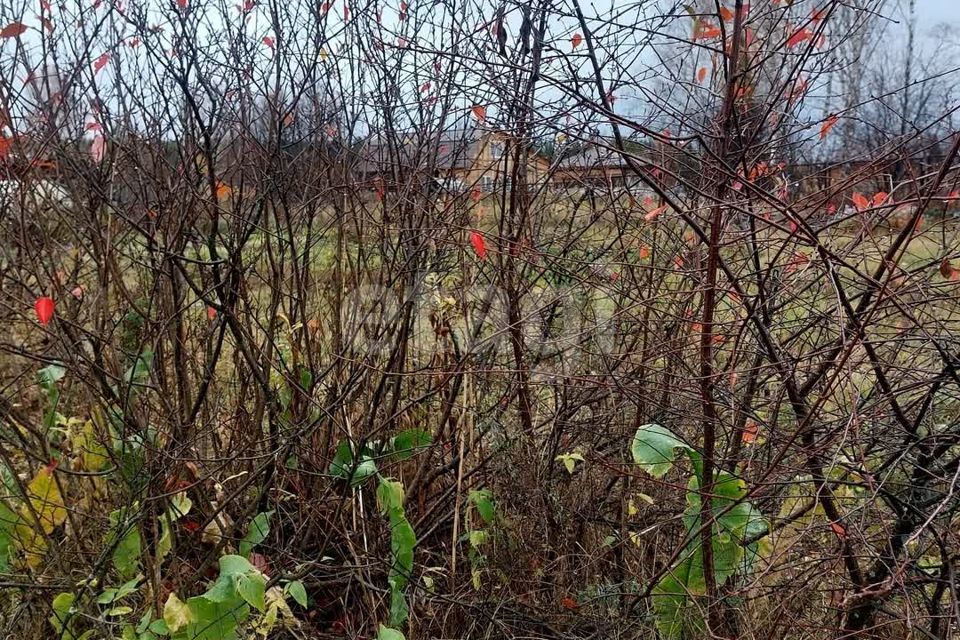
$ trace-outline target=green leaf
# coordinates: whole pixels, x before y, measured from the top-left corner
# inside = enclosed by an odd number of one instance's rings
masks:
[[[239,598],[226,602],[214,602],[202,596],[189,598],[187,603],[195,622],[187,628],[187,633],[175,636],[175,640],[230,640],[234,640],[237,636],[237,626],[245,621],[249,617],[250,609],[248,605]]]
[[[478,512],[485,523],[489,524],[493,521],[495,514],[495,504],[493,500],[492,492],[488,489],[481,489],[477,490],[471,490],[468,495],[468,500],[476,507]]]
[[[245,601],[256,609],[261,612],[265,612],[265,599],[266,581],[263,575],[259,573],[251,573],[249,574],[243,574],[236,577],[236,587],[239,594]]]
[[[290,582],[286,586],[286,592],[303,608],[307,608],[308,603],[308,599],[305,587],[300,580]]]
[[[416,453],[418,449],[426,448],[432,444],[432,435],[428,431],[417,428],[412,428],[401,432],[391,440],[394,457],[399,460],[406,460]]]
[[[632,442],[631,451],[634,461],[655,478],[660,478],[668,472],[674,462],[677,449],[692,451],[691,447],[678,438],[668,429],[658,424],[651,423],[641,426],[636,433]]]
[[[244,557],[237,555],[224,555],[219,560],[220,575],[233,576],[255,572],[259,573],[255,567]]]
[[[239,544],[239,554],[248,559],[253,547],[262,543],[270,531],[269,521],[274,511],[258,513],[253,519],[248,527],[246,534]]]
[[[149,350],[144,350],[137,358],[133,365],[128,370],[125,374],[124,380],[127,384],[140,385],[144,385],[149,377],[149,373],[153,363],[154,353]]]
[[[73,639],[73,634],[69,631],[68,627],[71,616],[71,609],[77,597],[72,593],[66,592],[61,592],[52,601],[51,606],[53,613],[49,619],[50,624],[61,637]]]
[[[402,483],[384,478],[377,489],[377,500],[382,512],[389,516],[391,535],[391,548],[392,562],[388,580],[391,594],[390,615],[391,626],[398,627],[404,623],[408,615],[408,608],[405,596],[405,591],[413,565],[413,553],[416,542],[414,531],[405,516],[403,507],[404,492]]]
[[[398,630],[392,629],[381,624],[378,631],[377,640],[405,640],[404,634]]]
[[[96,604],[112,604],[136,592],[141,578],[137,577],[116,588],[107,588],[96,598]]]
[[[59,364],[51,364],[38,370],[38,382],[44,389],[48,389],[52,387],[64,377],[66,373],[66,368]]]
[[[110,517],[111,530],[107,536],[106,545],[113,545],[118,536],[122,536],[116,545],[112,554],[112,560],[115,568],[122,578],[129,578],[137,574],[139,570],[141,547],[141,539],[138,527],[127,522],[124,509],[112,511]]]
[[[378,504],[380,505],[381,513],[387,514],[394,509],[402,509],[404,501],[404,490],[401,482],[384,479],[379,484],[376,494]]]
[[[165,620],[161,619],[157,619],[149,623],[148,629],[149,631],[159,636],[166,636],[170,634],[170,631]]]
[[[357,486],[371,476],[375,475],[378,471],[376,463],[372,456],[372,452],[365,448],[360,452],[359,463],[355,462],[353,453],[349,440],[342,440],[338,446],[330,467],[331,475],[348,481],[353,486]]]
[[[14,529],[18,520],[16,513],[9,507],[5,501],[0,500],[0,573],[5,573],[9,571],[9,563],[14,541]]]

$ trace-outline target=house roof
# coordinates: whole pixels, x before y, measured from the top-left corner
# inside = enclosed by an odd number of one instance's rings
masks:
[[[357,169],[365,173],[388,173],[393,169],[410,171],[429,167],[443,170],[469,168],[480,150],[480,146],[485,132],[474,127],[453,129],[437,132],[408,132],[397,134],[395,141],[383,136],[369,138],[360,144],[355,152],[358,159]],[[436,158],[431,157],[436,150]]]
[[[572,154],[562,158],[558,163],[558,168],[569,170],[576,169],[619,168],[625,168],[629,166],[623,154],[616,149],[616,141],[609,139],[592,139],[584,142],[582,146]]]

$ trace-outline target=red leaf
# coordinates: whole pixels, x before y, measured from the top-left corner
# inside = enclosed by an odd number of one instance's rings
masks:
[[[473,105],[471,110],[475,118],[481,123],[485,122],[486,116],[486,107],[482,105]]]
[[[812,39],[814,33],[809,30],[810,29],[802,28],[792,34],[787,41],[787,47],[792,48],[808,40]]]
[[[579,605],[575,599],[569,596],[566,596],[561,599],[561,604],[565,609],[573,611],[578,609]]]
[[[471,230],[470,235],[470,240],[473,248],[477,256],[480,260],[484,260],[487,252],[483,236],[477,230]]]
[[[425,93],[429,91],[431,89],[432,83],[428,81],[421,85],[420,89],[421,93]]]
[[[12,138],[0,135],[0,159],[5,158],[9,153],[10,149],[12,146]]]
[[[102,135],[97,135],[93,137],[93,142],[90,143],[90,156],[95,163],[103,162],[103,158],[106,154],[107,150],[107,142]]]
[[[822,124],[820,130],[820,139],[824,139],[829,132],[836,124],[838,120],[838,116],[834,115],[830,115]]]
[[[184,9],[186,9],[188,5],[188,0],[177,0],[177,4],[179,8]]]
[[[575,49],[582,43],[583,39],[582,35],[580,33],[576,33],[572,36],[571,41],[572,49]]]
[[[858,212],[861,212],[870,207],[870,201],[861,193],[857,192],[852,195],[851,199]]]
[[[54,302],[52,298],[44,296],[45,297],[39,297],[35,302],[34,308],[37,318],[41,325],[46,326],[54,315]]]
[[[274,49],[275,45],[274,39],[269,36],[267,36],[262,39],[262,42],[272,50]]]
[[[96,135],[91,143],[90,152],[92,159],[97,163],[101,163],[105,156],[105,139],[103,135]]]
[[[46,30],[51,34],[54,32],[54,26],[52,22],[47,18],[41,16],[40,19],[41,23]]]
[[[471,199],[476,202],[482,199],[482,192],[479,187],[475,187],[471,190],[470,195]]]
[[[646,259],[650,254],[650,249],[646,245],[642,245],[639,249],[638,255],[640,259]]]
[[[719,12],[721,17],[724,22],[729,22],[733,20],[735,16],[733,11],[727,7],[721,5]]]
[[[883,191],[878,191],[873,197],[873,205],[878,206],[882,205],[888,198],[888,194]]]
[[[939,269],[940,275],[946,278],[951,277],[955,270],[950,261],[950,260],[945,258],[941,263]]]
[[[207,316],[209,321],[213,321],[216,317],[217,316],[217,312],[215,308],[211,306],[207,306]]]
[[[752,443],[756,440],[759,429],[758,425],[754,422],[748,422],[744,427],[742,434],[742,443]]]
[[[844,540],[846,539],[847,535],[845,528],[839,522],[834,522],[830,524],[831,529],[839,539]]]
[[[28,29],[25,25],[19,22],[11,22],[1,29],[0,30],[0,38],[16,38],[23,34]]]
[[[109,63],[111,57],[109,53],[103,53],[94,61],[93,66],[93,71],[95,75],[105,66]]]
[[[707,67],[701,67],[697,72],[696,78],[698,83],[702,83],[705,79],[707,74]]]

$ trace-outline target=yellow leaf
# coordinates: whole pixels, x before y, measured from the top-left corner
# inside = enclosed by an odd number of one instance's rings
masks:
[[[27,492],[29,501],[44,533],[49,534],[66,520],[66,511],[61,493],[53,475],[53,465],[41,468],[28,485]],[[24,505],[22,512],[27,522],[33,522],[34,514]]]
[[[14,536],[22,553],[23,564],[30,569],[35,569],[39,567],[47,551],[47,544],[45,539],[41,533],[34,527],[28,524],[21,518],[14,530]]]
[[[181,601],[176,594],[171,592],[168,597],[163,609],[163,619],[172,635],[182,628],[193,622],[193,617],[188,605]]]
[[[72,438],[73,453],[78,456],[81,469],[85,471],[99,471],[107,465],[108,461],[106,449],[97,439],[94,425],[92,421],[86,421],[80,430]]]

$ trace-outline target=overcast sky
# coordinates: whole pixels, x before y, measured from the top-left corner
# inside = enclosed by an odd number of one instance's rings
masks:
[[[960,23],[960,0],[917,0],[916,8],[922,22],[926,24],[934,24],[940,22],[947,22],[956,24]]]

